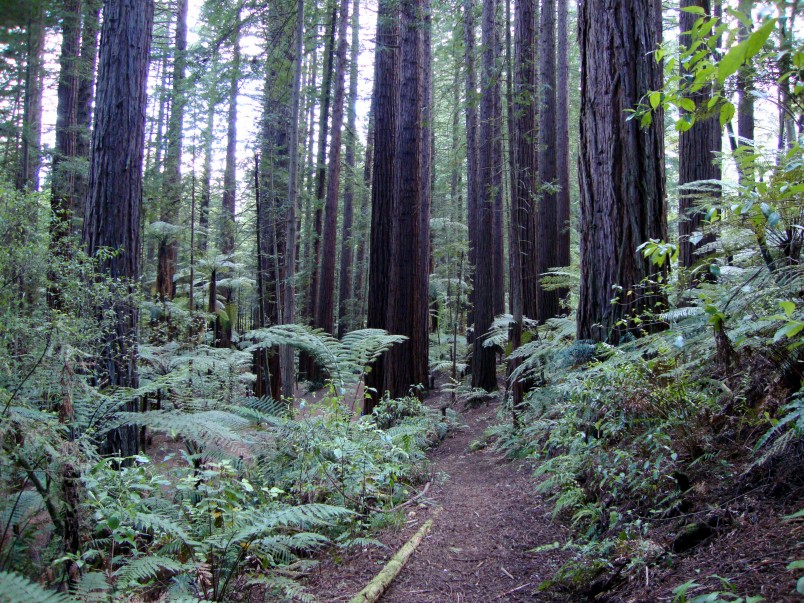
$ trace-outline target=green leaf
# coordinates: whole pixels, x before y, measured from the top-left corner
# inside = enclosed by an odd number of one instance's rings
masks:
[[[679,99],[678,104],[679,107],[688,111],[693,112],[697,109],[694,101],[689,98],[683,97]]]
[[[718,62],[718,83],[723,84],[728,77],[737,71],[744,61],[746,56],[746,46],[744,41],[730,49],[722,59]]]
[[[699,6],[690,6],[681,8],[682,11],[693,14],[697,14],[705,16],[706,14],[703,8]]]
[[[641,128],[645,128],[651,125],[652,123],[652,114],[649,112],[645,112],[642,116],[640,122],[640,126]]]
[[[774,227],[781,221],[781,217],[779,213],[777,212],[773,212],[767,217],[769,227],[773,228]]]
[[[659,105],[661,101],[661,92],[656,91],[649,94],[649,101],[652,109],[656,109]]]
[[[769,20],[751,34],[747,40],[745,40],[745,60],[750,59],[758,53],[761,49],[775,28],[777,20],[775,18]]]
[[[804,322],[800,321],[791,321],[779,329],[775,333],[773,341],[776,342],[780,341],[784,337],[791,339],[804,329]]]
[[[795,309],[795,303],[788,301],[782,301],[778,304],[783,310],[786,316],[790,318]]]
[[[720,113],[720,124],[723,128],[727,123],[731,121],[735,113],[735,109],[734,105],[730,102],[726,102],[721,106]]]
[[[790,570],[804,569],[804,559],[800,559],[794,561],[787,565],[787,569]]]
[[[804,577],[802,577],[798,579],[797,583],[797,587],[796,589],[798,593],[804,595]]]

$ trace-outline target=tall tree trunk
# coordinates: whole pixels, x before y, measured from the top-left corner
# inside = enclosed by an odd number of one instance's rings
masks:
[[[347,174],[343,199],[343,218],[341,242],[338,323],[338,337],[342,338],[351,327],[350,304],[354,303],[353,275],[353,253],[354,243],[352,230],[354,223],[355,163],[357,133],[356,132],[356,108],[358,89],[359,25],[360,0],[354,0],[352,12],[352,42],[350,60],[350,74],[345,159]]]
[[[33,3],[30,8],[26,34],[27,51],[26,55],[25,86],[21,143],[20,170],[17,183],[19,189],[39,190],[39,172],[41,165],[41,135],[42,119],[43,69],[45,38],[45,11],[41,3]]]
[[[227,143],[223,185],[221,232],[221,252],[225,255],[233,254],[235,247],[236,188],[236,159],[238,100],[241,55],[240,44],[240,10],[235,16],[235,23],[232,38],[233,57],[231,65],[231,74],[229,96],[229,108],[227,126]]]
[[[104,335],[104,345],[99,362],[99,382],[113,388],[138,386],[137,353],[138,306],[134,293],[140,273],[140,224],[142,197],[142,177],[147,78],[154,7],[154,0],[108,0],[105,6],[99,57],[99,70],[89,178],[90,192],[87,202],[83,238],[88,254],[93,256],[102,248],[117,249],[119,253],[102,256],[97,269],[109,278],[126,280],[130,288],[129,295],[123,295],[110,306],[98,309],[100,319],[102,314],[115,313],[114,327]],[[109,431],[101,448],[103,452],[130,456],[138,451],[138,429],[133,425]],[[137,411],[138,403],[134,401],[125,404],[126,411]]]
[[[558,191],[556,197],[556,207],[558,232],[555,258],[556,266],[569,266],[571,262],[571,238],[570,169],[569,110],[569,99],[570,79],[568,50],[570,46],[568,23],[568,0],[557,0],[557,68],[558,72],[556,80],[557,90],[556,138],[556,162]],[[563,298],[569,293],[568,288],[557,291],[558,298]]]
[[[543,0],[540,17],[539,62],[539,81],[541,93],[539,129],[540,150],[539,165],[539,201],[537,238],[538,242],[538,279],[557,264],[556,252],[559,228],[557,206],[557,195],[553,192],[557,176],[556,147],[557,139],[556,18],[555,14],[556,10],[555,0]],[[538,283],[538,312],[536,317],[541,322],[557,315],[559,311],[558,291],[545,291]]]
[[[637,246],[651,238],[667,240],[664,179],[663,138],[663,119],[660,112],[651,126],[643,130],[622,109],[635,106],[647,91],[660,89],[662,84],[662,64],[644,58],[655,49],[661,38],[658,4],[655,0],[629,0],[613,3],[603,0],[580,0],[578,25],[581,60],[580,186],[581,198],[581,278],[577,336],[582,339],[619,343],[628,332],[634,335],[653,328],[649,322],[640,324],[630,319],[646,312],[656,312],[664,298],[653,286],[642,287],[643,278],[661,276],[667,271],[653,265],[636,251]]]
[[[491,326],[494,315],[493,271],[494,231],[493,227],[494,211],[494,185],[495,177],[494,152],[496,128],[494,121],[496,101],[493,94],[498,90],[492,83],[496,76],[495,53],[496,45],[496,0],[483,0],[482,30],[483,52],[482,62],[478,175],[478,191],[476,257],[477,265],[475,275],[474,308],[475,335],[473,344],[472,367],[472,386],[492,391],[497,388],[495,359],[496,355],[493,348],[484,346],[485,335]]]
[[[697,252],[698,248],[712,243],[716,239],[712,233],[708,233],[696,242],[691,241],[691,236],[702,228],[704,216],[702,211],[692,208],[702,191],[698,188],[690,188],[688,184],[703,180],[720,180],[721,171],[717,154],[721,152],[722,136],[718,111],[698,116],[692,127],[688,131],[679,133],[679,265],[690,269],[699,259]],[[680,45],[688,47],[691,42],[691,37],[688,33],[693,27],[699,16],[682,10],[679,17],[680,31]],[[698,107],[706,107],[713,94],[710,86],[706,86],[698,91],[687,96]],[[708,16],[711,12],[712,6],[710,0],[681,0],[681,8],[694,7],[702,8]],[[691,74],[680,65],[680,76],[683,78]]]
[[[419,341],[419,349],[414,352],[418,361],[414,383],[421,384],[427,387],[429,383],[429,342],[430,304],[429,285],[433,259],[430,226],[433,182],[435,175],[433,159],[433,137],[435,132],[433,124],[432,73],[432,13],[431,0],[422,0],[421,8],[423,23],[419,26],[422,48],[421,75],[422,97],[421,101],[422,111],[420,119],[422,126],[422,150],[421,169],[422,203],[421,212],[421,252],[419,289],[421,297],[418,301],[421,325],[424,325]]]
[[[297,0],[297,16],[295,36],[294,71],[291,94],[289,153],[288,207],[286,221],[285,289],[283,303],[283,321],[290,324],[295,322],[296,303],[294,282],[296,266],[296,239],[299,174],[299,127],[304,28],[304,0]],[[283,394],[288,397],[292,396],[296,378],[293,348],[286,346],[282,351],[282,364]]]
[[[521,343],[521,335],[524,310],[524,296],[523,265],[529,256],[525,255],[525,242],[533,239],[527,231],[531,223],[531,212],[534,207],[536,175],[536,140],[534,107],[536,98],[535,83],[536,54],[535,25],[535,0],[517,0],[515,7],[514,24],[514,97],[509,118],[513,123],[512,165],[513,183],[511,198],[511,235],[509,244],[511,260],[511,307],[514,325],[511,332],[512,348],[517,349]],[[516,420],[523,393],[521,383],[515,381],[511,386]],[[519,363],[513,359],[509,364],[509,371],[515,370]]]
[[[374,149],[371,196],[371,218],[367,324],[368,328],[386,328],[386,322],[389,299],[389,276],[391,269],[391,244],[393,233],[394,209],[396,204],[395,181],[396,165],[395,161],[398,112],[399,61],[398,57],[399,31],[398,4],[395,0],[379,0],[378,6],[373,104],[374,110]],[[366,377],[366,389],[371,395],[364,400],[363,414],[370,414],[384,392],[386,360],[380,357]]]
[[[335,89],[334,91],[327,185],[320,278],[317,311],[315,325],[330,334],[334,334],[334,307],[336,247],[341,164],[341,143],[344,112],[346,57],[348,45],[347,33],[349,13],[349,0],[341,0],[340,4],[338,26],[338,42],[336,54]]]
[[[162,177],[162,204],[161,221],[175,225],[178,221],[182,197],[181,174],[181,166],[183,139],[184,110],[186,103],[184,87],[186,64],[188,0],[180,0],[177,4],[172,84],[171,109],[167,132],[167,146],[164,169]],[[165,234],[160,238],[158,252],[157,291],[161,300],[171,300],[175,295],[175,277],[178,259],[178,240],[174,234]]]
[[[423,187],[421,166],[424,144],[421,111],[423,96],[422,72],[420,68],[423,56],[421,29],[422,25],[422,0],[401,0],[400,5],[400,70],[399,89],[400,107],[398,116],[395,185],[398,195],[393,215],[392,255],[390,259],[389,294],[387,328],[390,333],[406,335],[409,339],[388,351],[385,367],[385,387],[393,398],[406,395],[410,387],[418,383],[419,355],[427,336],[427,321],[421,325],[420,303],[426,303],[426,296],[422,290],[420,273],[423,247],[426,243],[422,238],[422,199]]]
[[[323,205],[325,200],[327,179],[327,172],[326,159],[332,82],[334,66],[335,30],[337,23],[337,0],[330,0],[328,6],[331,17],[325,35],[325,58],[320,105],[317,161],[315,183],[315,197],[312,256],[310,266],[311,275],[307,311],[309,317],[314,321],[318,308],[320,249],[323,225]],[[315,371],[314,365],[311,359],[306,359],[305,366],[308,371]]]
[[[83,0],[83,18],[80,56],[79,83],[76,114],[76,121],[78,130],[76,144],[76,156],[88,163],[91,139],[92,111],[96,73],[97,69],[98,39],[100,28],[100,13],[102,5],[102,0]],[[76,233],[80,234],[84,213],[84,207],[88,189],[87,173],[82,169],[76,169],[74,187],[76,201],[74,210],[76,227]]]
[[[363,180],[365,188],[361,195],[359,222],[361,235],[358,239],[356,252],[355,267],[356,272],[354,289],[358,304],[356,328],[362,328],[365,324],[368,294],[364,287],[368,281],[367,275],[369,269],[366,251],[367,247],[366,242],[370,229],[370,207],[369,207],[372,176],[374,141],[374,103],[370,111],[366,144],[363,175]]]
[[[754,133],[754,115],[753,76],[750,67],[744,66],[739,70],[737,79],[738,101],[738,135],[740,139],[739,144],[747,144],[753,147]],[[753,5],[752,0],[740,0],[739,10],[750,18]],[[747,38],[750,33],[750,28],[741,23],[739,33],[741,41]],[[746,168],[750,166],[742,166],[741,173],[741,179],[753,179],[752,170]]]
[[[209,216],[211,201],[212,159],[215,111],[216,106],[215,99],[210,95],[207,108],[206,124],[202,134],[202,138],[204,149],[204,155],[201,179],[201,184],[198,233],[198,248],[202,255],[206,255],[209,238]]]
[[[467,174],[467,216],[468,238],[468,260],[471,272],[476,275],[477,261],[478,228],[477,221],[479,202],[478,163],[478,121],[477,106],[478,100],[475,70],[475,5],[474,0],[464,0],[464,39],[466,71],[466,134]],[[469,299],[472,309],[472,316],[474,316],[474,292]],[[474,322],[474,318],[470,318],[469,323]],[[478,282],[475,275],[474,283]]]
[[[505,267],[506,263],[504,257],[504,211],[503,145],[504,135],[503,131],[501,74],[502,54],[501,34],[499,19],[499,1],[494,16],[494,25],[493,60],[495,74],[491,81],[494,104],[492,120],[493,134],[492,176],[491,187],[493,198],[493,209],[492,274],[493,280],[488,283],[492,290],[493,308],[493,315],[503,314],[505,310]]]
[[[323,227],[323,208],[327,186],[327,171],[326,158],[332,83],[334,66],[335,39],[338,7],[336,0],[329,0],[327,10],[330,17],[325,34],[324,65],[320,103],[317,155],[315,177],[315,197],[314,201],[309,270],[310,278],[306,307],[306,313],[312,323],[317,320],[321,253],[321,243]],[[320,379],[319,370],[313,358],[302,352],[299,359],[300,372],[314,382]]]
[[[79,56],[81,40],[81,21],[82,9],[81,0],[66,0],[63,7],[62,26],[62,42],[60,58],[60,68],[57,95],[56,143],[52,163],[51,194],[51,209],[53,213],[53,221],[51,225],[51,248],[56,255],[64,256],[68,251],[64,246],[64,239],[72,230],[72,222],[76,207],[79,202],[76,196],[75,183],[78,129],[77,118],[79,83]],[[60,303],[57,292],[52,288],[50,302],[56,306]]]
[[[291,77],[292,71],[288,59],[293,47],[293,40],[288,29],[290,22],[279,16],[286,14],[289,8],[289,3],[272,5],[267,16],[268,43],[274,45],[266,66],[266,75],[263,98],[263,117],[261,141],[261,160],[260,195],[257,215],[258,229],[258,247],[260,322],[261,327],[283,323],[282,308],[284,298],[286,253],[294,246],[286,239],[287,199],[290,186],[286,181],[290,152],[289,139],[292,87]],[[257,374],[258,384],[265,384],[274,399],[279,399],[282,386],[280,354],[274,354],[261,367],[261,372]],[[295,381],[291,378],[291,389]]]

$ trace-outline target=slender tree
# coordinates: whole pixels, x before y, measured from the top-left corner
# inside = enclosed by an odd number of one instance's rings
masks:
[[[183,141],[184,110],[186,105],[184,85],[186,64],[188,0],[179,0],[176,6],[176,27],[173,62],[171,110],[167,133],[167,148],[162,183],[162,204],[161,221],[175,225],[178,220],[182,196],[181,177],[181,164]],[[175,280],[178,258],[178,241],[174,234],[165,233],[160,239],[158,253],[157,291],[161,300],[171,300],[175,294]]]
[[[78,73],[79,85],[77,98],[76,121],[77,132],[76,147],[76,156],[83,162],[88,162],[90,150],[92,117],[92,110],[94,99],[94,91],[97,67],[98,40],[100,28],[100,13],[102,5],[102,0],[84,0],[80,56]],[[83,220],[84,204],[87,193],[88,184],[85,171],[77,168],[74,172],[74,187],[76,203],[73,207],[77,225]],[[80,225],[77,230],[80,235]]]
[[[534,207],[536,176],[536,168],[535,93],[536,44],[535,39],[535,0],[517,0],[515,7],[514,24],[513,98],[509,119],[512,123],[512,173],[510,258],[511,262],[511,310],[514,322],[511,335],[512,349],[520,347],[524,305],[524,288],[533,283],[525,283],[523,265],[528,260],[526,242],[533,239],[528,231],[532,222],[531,215]],[[522,399],[522,384],[518,382],[512,384],[515,413]],[[508,367],[513,371],[518,364],[514,359]]]
[[[689,188],[690,183],[705,180],[720,180],[721,171],[717,154],[721,151],[722,137],[718,111],[698,117],[690,129],[679,134],[679,264],[690,269],[699,259],[697,249],[714,241],[714,234],[707,233],[695,242],[692,238],[693,233],[702,228],[704,212],[694,209],[696,198],[701,193],[699,188]],[[680,43],[685,46],[689,46],[691,39],[690,32],[699,16],[682,10],[679,17],[680,33]],[[705,108],[712,96],[711,86],[705,86],[686,97],[700,107]],[[698,7],[710,15],[712,3],[708,0],[681,0],[681,8]],[[679,67],[682,77],[690,75],[681,63]]]
[[[323,238],[323,253],[321,259],[321,264],[317,311],[315,325],[330,334],[334,334],[334,304],[338,206],[340,186],[342,129],[344,116],[345,82],[348,42],[347,33],[349,14],[349,0],[341,0],[338,21],[338,35],[332,118],[329,157]]]
[[[475,5],[474,0],[464,0],[464,45],[465,51],[464,58],[466,66],[466,134],[467,178],[467,213],[468,243],[469,247],[468,256],[469,265],[472,271],[476,271],[477,261],[476,251],[478,236],[478,228],[477,221],[479,196],[478,191],[478,144],[477,83],[475,73]]]
[[[221,252],[225,255],[233,253],[235,248],[236,186],[236,157],[238,101],[241,57],[240,40],[241,17],[239,9],[234,16],[234,22],[231,36],[232,56],[229,92],[229,108],[227,122],[227,140],[223,186],[221,231],[220,236],[221,246]]]
[[[51,235],[52,247],[58,255],[65,252],[60,243],[64,236],[71,232],[72,221],[78,201],[75,189],[75,171],[74,162],[78,152],[78,128],[77,119],[79,84],[79,57],[81,41],[81,27],[82,7],[81,0],[66,0],[62,10],[62,41],[60,57],[60,68],[57,95],[56,143],[52,163],[51,194],[51,207],[54,219],[51,225]]]
[[[646,92],[661,88],[662,64],[644,58],[655,50],[661,38],[659,3],[654,0],[630,0],[614,3],[603,0],[580,0],[578,15],[578,27],[581,56],[580,190],[581,194],[581,278],[577,338],[618,343],[626,333],[638,334],[649,326],[628,319],[647,311],[655,311],[662,298],[651,286],[643,287],[643,279],[661,276],[663,272],[636,252],[636,247],[651,238],[667,240],[665,202],[662,116],[657,114],[651,127],[643,129],[624,110],[635,106]]]
[[[17,188],[39,190],[39,172],[41,165],[41,147],[43,78],[44,74],[43,64],[46,28],[45,23],[45,9],[42,1],[34,0],[28,4],[26,35],[26,63],[24,75],[24,95],[20,161]]]
[[[539,62],[540,104],[539,136],[540,144],[539,171],[539,201],[537,239],[538,243],[538,274],[539,278],[551,268],[557,265],[557,254],[559,227],[557,205],[557,195],[554,188],[557,177],[557,105],[556,48],[556,0],[543,0],[540,15]],[[541,286],[537,284],[538,311],[536,317],[542,322],[558,314],[559,308],[558,291],[544,291]]]
[[[569,106],[570,79],[569,58],[570,39],[568,25],[568,0],[557,0],[557,76],[556,80],[557,90],[556,138],[556,162],[558,190],[556,194],[556,207],[558,234],[555,261],[557,266],[569,266],[571,262],[571,239],[570,167]],[[568,293],[567,289],[558,291],[558,297],[565,297]]]
[[[285,258],[285,290],[283,302],[283,320],[287,323],[295,323],[296,302],[294,281],[296,268],[297,211],[299,188],[299,126],[301,85],[303,62],[304,25],[305,20],[304,0],[297,0],[297,10],[295,34],[294,70],[291,94],[289,149],[288,198],[288,209],[286,219],[286,236],[287,246]],[[282,364],[283,394],[291,397],[296,380],[293,348],[286,346],[282,351]]]
[[[140,273],[140,227],[147,76],[154,8],[154,0],[108,0],[105,5],[99,57],[99,68],[89,178],[89,195],[87,200],[83,238],[88,253],[93,256],[103,248],[115,250],[115,254],[105,254],[99,258],[98,270],[112,279],[122,279],[128,282],[131,292],[118,299],[109,307],[98,310],[105,315],[114,313],[113,329],[105,335],[104,346],[98,366],[100,383],[113,387],[138,387],[137,352],[137,333],[138,311],[133,292]],[[126,426],[109,432],[102,448],[107,453],[117,453],[125,457],[136,453],[138,449],[138,429],[134,426]],[[134,411],[138,405],[134,400],[126,404],[125,410]]]
[[[495,281],[492,261],[494,234],[493,226],[494,212],[494,173],[496,168],[494,164],[495,128],[495,91],[500,91],[492,83],[496,75],[495,55],[496,51],[496,0],[483,0],[482,32],[483,50],[482,63],[478,176],[478,203],[476,221],[477,226],[475,286],[474,295],[474,317],[475,335],[472,357],[472,386],[492,391],[497,388],[494,349],[483,345],[486,333],[491,326],[494,315],[494,300],[493,285]]]
[[[356,128],[356,109],[358,90],[359,26],[359,16],[360,4],[359,0],[354,0],[352,11],[352,35],[350,61],[349,93],[347,117],[345,162],[347,171],[343,200],[343,212],[340,259],[338,325],[338,338],[344,337],[350,325],[350,303],[354,302],[353,276],[353,258],[354,242],[353,238],[354,212],[354,200],[356,184],[355,163],[357,137]]]

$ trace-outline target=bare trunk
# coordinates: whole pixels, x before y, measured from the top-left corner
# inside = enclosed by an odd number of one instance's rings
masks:
[[[186,61],[188,0],[180,0],[177,5],[176,20],[176,32],[172,83],[171,110],[167,133],[167,149],[162,184],[162,221],[171,224],[177,224],[182,197],[181,176],[181,166],[183,139],[184,110],[186,103],[184,87]],[[178,258],[178,241],[175,236],[167,234],[160,238],[158,256],[157,290],[161,300],[169,300],[175,296],[175,278]]]
[[[399,31],[398,7],[395,0],[380,0],[378,6],[374,90],[373,95],[374,117],[374,149],[371,197],[371,218],[367,324],[368,328],[386,328],[386,323],[389,298],[389,280],[392,258],[389,243],[392,239],[396,194],[394,185],[396,166],[395,160],[398,112],[399,61],[398,57]],[[372,395],[364,401],[363,414],[370,414],[383,394],[385,385],[385,358],[379,358],[366,378],[366,389]]]
[[[352,19],[352,41],[350,61],[350,74],[348,108],[346,152],[345,157],[347,176],[343,198],[343,216],[340,259],[338,325],[338,337],[342,338],[353,325],[351,320],[354,314],[350,310],[350,304],[354,304],[353,273],[353,256],[354,242],[353,238],[354,212],[356,134],[356,106],[358,90],[359,24],[360,0],[354,0]]]
[[[475,331],[472,361],[472,386],[492,391],[497,388],[495,359],[496,354],[493,348],[484,346],[485,335],[491,326],[494,315],[493,271],[494,229],[494,185],[495,177],[494,152],[496,129],[494,121],[496,101],[493,94],[498,90],[493,84],[495,73],[496,28],[495,24],[496,0],[484,0],[482,23],[483,57],[482,62],[478,175],[478,194],[479,198],[476,220],[477,227],[475,287],[474,294],[474,325]]]
[[[99,382],[112,387],[138,387],[137,352],[138,309],[134,292],[140,273],[140,226],[142,195],[142,177],[147,77],[154,9],[154,0],[109,0],[105,6],[99,60],[99,71],[89,179],[90,193],[87,203],[83,237],[88,255],[93,256],[103,247],[121,250],[117,254],[104,256],[98,265],[98,270],[111,279],[123,279],[129,283],[130,293],[115,301],[111,307],[99,308],[99,313],[114,312],[114,328],[106,335],[99,365]],[[135,425],[110,431],[102,448],[104,452],[130,456],[138,451],[138,431]],[[134,401],[126,403],[125,410],[136,411],[139,405]]]
[[[615,4],[601,0],[582,0],[579,6],[579,40],[581,52],[581,155],[580,159],[581,221],[581,279],[577,337],[583,339],[619,343],[626,334],[638,335],[644,330],[656,330],[660,325],[632,320],[662,308],[664,299],[654,286],[643,286],[643,278],[664,276],[667,268],[659,269],[635,251],[637,246],[651,238],[665,240],[667,235],[664,182],[663,133],[663,116],[659,113],[650,127],[641,130],[635,120],[628,120],[623,107],[635,107],[646,91],[660,89],[662,82],[662,64],[644,59],[654,49],[661,38],[656,2],[652,0],[629,0]]]
[[[349,0],[341,0],[339,12],[338,41],[336,56],[335,87],[334,93],[325,209],[325,217],[317,311],[315,325],[330,334],[334,334],[334,305],[338,207],[340,185],[342,132],[344,112],[346,56],[348,46],[347,31],[349,12]]]

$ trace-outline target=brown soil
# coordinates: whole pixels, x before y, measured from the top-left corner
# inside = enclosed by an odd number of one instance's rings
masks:
[[[370,548],[339,556],[334,554],[323,560],[309,577],[308,591],[324,602],[347,601],[364,587],[398,549],[430,516],[436,507],[442,508],[430,532],[382,599],[386,603],[525,601],[549,601],[549,596],[533,594],[538,584],[551,576],[563,560],[563,553],[537,554],[529,551],[535,547],[566,539],[564,527],[551,521],[549,507],[535,491],[531,471],[525,463],[508,461],[487,447],[474,452],[469,448],[495,420],[496,403],[462,412],[463,427],[450,433],[442,444],[431,452],[432,484],[424,503],[409,509],[405,528],[398,530],[386,530],[377,537],[388,549]],[[449,403],[448,395],[433,395],[427,402],[435,407]]]

